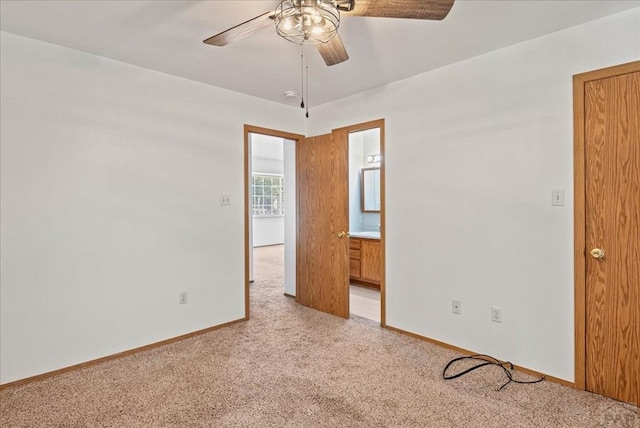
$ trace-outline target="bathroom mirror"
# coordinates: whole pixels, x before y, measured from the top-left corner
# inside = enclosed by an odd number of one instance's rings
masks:
[[[365,212],[380,212],[381,201],[380,200],[380,167],[374,168],[363,168],[361,171],[361,177],[362,211]]]

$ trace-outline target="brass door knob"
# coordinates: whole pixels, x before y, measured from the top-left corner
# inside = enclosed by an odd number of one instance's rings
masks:
[[[605,254],[604,250],[597,248],[595,248],[590,251],[591,256],[596,259],[600,259],[604,258]]]
[[[342,231],[337,234],[337,236],[342,239],[350,235],[347,232],[343,231]]]

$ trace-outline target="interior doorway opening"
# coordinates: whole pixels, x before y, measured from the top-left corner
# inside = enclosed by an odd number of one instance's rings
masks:
[[[250,240],[251,244],[250,253],[250,281],[253,282],[255,275],[265,275],[276,276],[284,278],[284,272],[277,272],[276,267],[282,268],[282,263],[255,263],[256,249],[266,247],[283,247],[281,248],[265,249],[259,252],[263,258],[270,254],[284,251],[286,236],[285,222],[290,227],[291,219],[286,218],[293,213],[287,209],[292,203],[295,207],[295,191],[291,192],[291,187],[286,179],[292,174],[289,170],[285,177],[285,151],[287,143],[294,144],[289,139],[256,133],[249,133],[251,174],[249,181]],[[260,267],[264,268],[267,272],[255,272]],[[287,162],[291,163],[291,159],[287,155]],[[293,193],[293,200],[288,194]]]
[[[378,126],[372,128],[353,131],[348,134],[349,154],[349,260],[349,305],[351,314],[381,323],[381,307],[382,257],[381,236],[382,228],[381,213],[383,209],[381,197],[381,168],[383,160],[381,142],[381,130]]]
[[[288,190],[284,189],[284,194],[296,197],[292,203],[285,201],[285,209],[293,210],[289,227],[285,226],[285,295],[294,296],[298,304],[345,318],[349,318],[350,255],[357,255],[351,251],[352,240],[349,236],[349,197],[348,151],[349,134],[377,128],[379,136],[379,154],[371,159],[378,164],[379,207],[378,238],[363,241],[359,250],[365,259],[375,254],[376,263],[360,265],[359,274],[362,281],[370,281],[376,277],[379,297],[378,309],[380,326],[385,327],[385,202],[384,119],[380,119],[333,130],[328,134],[311,137],[245,125],[245,244],[245,320],[250,318],[250,280],[253,274],[253,215],[251,185],[252,173],[251,141],[254,133],[289,140],[293,160],[290,175],[286,171],[286,156],[284,177],[286,186],[287,176],[293,181]],[[368,230],[356,230],[363,235]],[[377,272],[372,274],[372,265]],[[354,235],[353,246],[357,242]]]
[[[245,319],[250,317],[250,286],[257,273],[262,281],[280,281],[282,293],[289,296],[295,296],[296,266],[296,198],[295,149],[296,141],[302,136],[245,125],[245,307]],[[256,252],[260,258],[257,264],[255,258]]]

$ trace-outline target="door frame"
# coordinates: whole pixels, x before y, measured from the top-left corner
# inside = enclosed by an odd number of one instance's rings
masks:
[[[385,146],[385,118],[374,120],[344,127],[338,128],[334,130],[346,131],[347,135],[352,132],[363,131],[376,128],[380,128],[380,153],[382,158],[380,164],[380,179],[381,183],[380,190],[380,199],[381,203],[380,218],[380,224],[381,234],[380,238],[381,258],[380,299],[380,323],[381,327],[386,327],[386,231],[386,184],[385,175],[386,169]]]
[[[573,152],[574,160],[574,290],[575,348],[574,352],[575,370],[574,387],[585,391],[586,387],[586,294],[586,220],[585,153],[585,137],[584,133],[585,123],[585,87],[587,83],[596,80],[640,71],[640,61],[628,63],[579,74],[573,76],[574,135],[574,148]]]
[[[244,129],[244,199],[244,253],[245,275],[245,313],[244,320],[250,320],[250,248],[250,224],[251,218],[249,214],[250,199],[250,184],[249,177],[251,173],[250,168],[250,133],[266,135],[294,141],[296,145],[300,140],[305,139],[304,135],[298,134],[266,128],[245,124]]]
[[[245,320],[250,320],[250,277],[249,242],[250,234],[249,230],[250,224],[249,207],[250,189],[249,185],[250,163],[250,139],[249,134],[253,133],[267,135],[292,140],[296,144],[307,137],[305,135],[245,124],[244,129],[244,222],[244,253],[245,275]],[[386,172],[385,145],[385,119],[378,119],[335,129],[346,131],[347,133],[361,131],[376,128],[380,128],[380,152],[382,159],[380,166],[381,182],[381,210],[380,214],[381,236],[381,261],[382,265],[380,285],[381,307],[381,327],[386,327],[386,226],[386,182],[385,178]]]

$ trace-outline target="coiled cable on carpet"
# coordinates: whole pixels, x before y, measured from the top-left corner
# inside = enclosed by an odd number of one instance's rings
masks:
[[[465,356],[452,359],[445,367],[443,371],[443,377],[445,380],[449,380],[457,378],[482,367],[490,365],[494,365],[502,368],[508,379],[498,390],[498,392],[512,382],[522,384],[529,384],[538,383],[544,380],[544,376],[538,379],[530,381],[525,381],[514,379],[513,374],[514,367],[512,363],[506,361],[502,361],[490,356],[482,354],[476,354],[469,356]],[[480,361],[480,363],[461,372],[449,375],[447,374],[447,370],[455,363],[464,360],[475,360]]]

